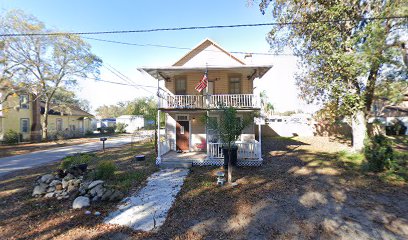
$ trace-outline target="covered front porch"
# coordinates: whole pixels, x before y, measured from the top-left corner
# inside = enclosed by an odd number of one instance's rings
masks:
[[[173,150],[168,149],[158,157],[157,164],[168,163],[182,163],[201,166],[208,165],[212,165],[219,166],[223,165],[224,159],[222,148],[223,144],[221,143],[208,143],[207,151],[189,151],[177,152]],[[255,140],[245,142],[235,142],[238,147],[237,158],[237,166],[260,166],[262,162],[260,143]],[[163,147],[163,142],[160,142],[161,146]]]

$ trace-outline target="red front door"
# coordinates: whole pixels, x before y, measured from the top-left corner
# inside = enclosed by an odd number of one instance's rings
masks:
[[[189,151],[189,122],[187,121],[177,121],[176,126],[176,142],[177,150]]]

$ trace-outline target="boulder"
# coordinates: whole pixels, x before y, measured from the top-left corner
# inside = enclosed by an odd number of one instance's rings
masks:
[[[109,201],[117,201],[122,199],[123,197],[123,193],[119,192],[121,191],[116,190],[115,189],[109,198]]]
[[[43,196],[46,198],[52,198],[56,195],[55,194],[54,192],[50,192],[46,194]]]
[[[75,176],[70,173],[69,173],[63,178],[66,182],[67,181],[71,180],[75,178]]]
[[[107,189],[103,195],[101,196],[101,200],[104,201],[110,200],[109,199],[113,192],[113,190]]]
[[[56,179],[57,180],[52,180],[50,184],[48,185],[51,186],[56,186],[57,184],[61,184],[61,181]]]
[[[74,200],[73,205],[72,204],[73,209],[79,209],[90,206],[90,199],[88,197],[80,196],[78,197]]]
[[[45,174],[47,175],[43,175],[40,180],[41,180],[41,182],[49,184],[51,181],[55,179],[55,177],[51,174]]]
[[[50,193],[48,192],[53,192],[57,189],[53,186],[49,186],[51,187],[48,187],[47,192]]]
[[[68,181],[64,179],[63,179],[61,183],[62,183],[62,188],[65,189],[67,188],[69,181]]]
[[[104,187],[100,184],[96,186],[90,190],[89,189],[89,194],[92,196],[97,196],[101,197],[104,193],[105,191]]]
[[[55,189],[58,191],[60,191],[64,188],[62,188],[62,184],[59,184],[55,185]]]
[[[68,185],[67,190],[68,193],[71,193],[78,190],[78,188],[76,186],[72,185]]]
[[[101,180],[98,180],[91,182],[88,187],[88,189],[91,189],[98,185],[99,185],[104,183],[105,182]]]
[[[97,196],[95,196],[92,198],[92,202],[97,202],[101,200],[101,197]]]
[[[38,196],[46,193],[46,188],[47,190],[48,185],[43,183],[38,184],[40,185],[35,186],[33,191],[32,196]]]

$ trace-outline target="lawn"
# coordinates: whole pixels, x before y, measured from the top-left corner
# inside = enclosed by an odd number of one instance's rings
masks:
[[[93,212],[97,211],[101,212],[101,216],[85,215],[83,210],[71,210],[72,200],[65,199],[63,200],[39,198],[35,198],[31,197],[34,181],[40,176],[55,171],[58,167],[60,163],[55,163],[45,166],[16,172],[0,178],[0,233],[1,239],[48,239],[52,238],[65,239],[77,239],[98,238],[106,233],[119,232],[123,231],[134,235],[129,229],[106,225],[102,223],[103,218],[114,209],[117,203],[108,202],[104,202],[92,204],[88,210]],[[136,144],[135,146],[127,145],[120,148],[109,148],[105,153],[97,152],[90,163],[91,168],[95,167],[100,161],[112,161],[118,168],[114,176],[106,184],[114,186],[128,194],[138,189],[143,185],[146,178],[157,170],[154,159],[154,147],[152,142]],[[134,155],[145,154],[147,160],[138,162],[132,160]]]
[[[364,160],[359,155],[349,154],[349,147],[330,141],[326,138],[297,138],[264,139],[264,166],[257,168],[239,168],[233,173],[238,185],[234,187],[230,186],[218,187],[215,183],[215,175],[219,168],[203,167],[193,167],[165,223],[158,233],[150,235],[150,239],[354,239],[408,239],[408,189],[406,183],[399,181],[384,181],[380,174],[364,172],[361,168]]]

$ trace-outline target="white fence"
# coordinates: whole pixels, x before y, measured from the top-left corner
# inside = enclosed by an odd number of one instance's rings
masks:
[[[240,159],[258,159],[259,157],[259,142],[255,140],[252,142],[238,142],[234,143],[238,146],[237,158]],[[208,156],[211,159],[219,158],[223,158],[222,143],[209,143]]]

